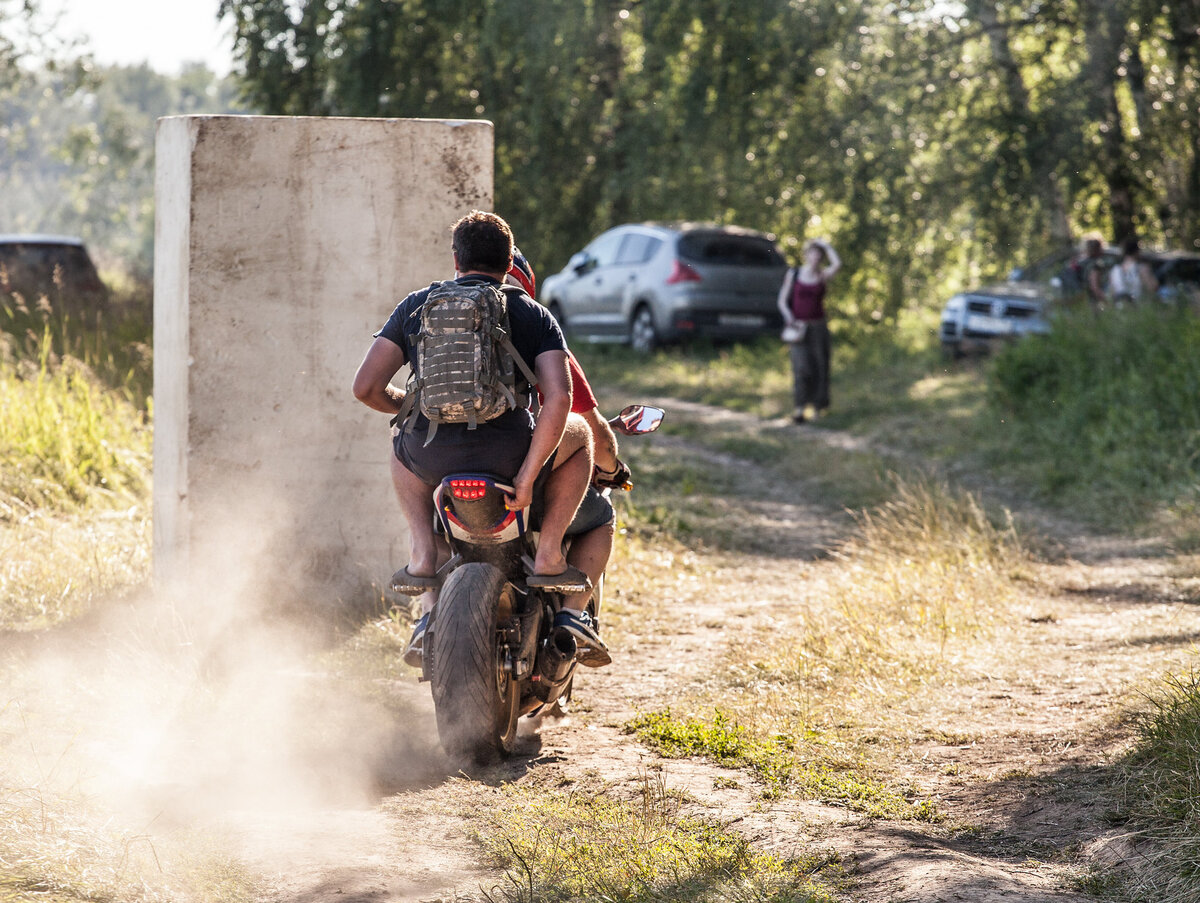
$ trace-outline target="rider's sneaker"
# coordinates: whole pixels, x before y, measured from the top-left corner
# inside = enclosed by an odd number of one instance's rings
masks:
[[[576,639],[578,647],[577,659],[580,664],[590,667],[600,667],[611,663],[611,658],[606,645],[597,632],[587,611],[578,612],[568,609],[562,609],[555,615],[554,627],[564,629]]]
[[[423,643],[429,620],[430,614],[427,612],[415,623],[413,633],[403,655],[403,661],[408,665],[415,668],[421,668],[423,663]]]

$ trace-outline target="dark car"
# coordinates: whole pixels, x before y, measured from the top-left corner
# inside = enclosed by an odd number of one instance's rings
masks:
[[[1147,253],[1144,257],[1151,268],[1159,285],[1158,294],[1159,299],[1167,303],[1194,304],[1200,301],[1200,254],[1188,252],[1167,251]]]
[[[108,293],[84,244],[79,238],[63,236],[30,234],[0,234],[0,298],[18,296],[29,307],[38,306],[44,300],[51,308],[75,312],[93,312],[103,309],[108,301]]]
[[[590,341],[624,341],[644,353],[663,343],[701,336],[719,340],[748,338],[778,331],[782,325],[776,298],[788,265],[771,235],[737,227],[693,224],[673,225],[647,223],[622,225],[601,234],[570,259],[563,270],[544,279],[539,298],[570,334]]]

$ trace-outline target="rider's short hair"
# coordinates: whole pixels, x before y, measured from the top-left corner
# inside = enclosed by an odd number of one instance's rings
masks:
[[[460,272],[477,271],[494,274],[502,278],[511,266],[514,242],[511,229],[503,219],[494,213],[475,210],[460,219],[453,227],[452,247]]]

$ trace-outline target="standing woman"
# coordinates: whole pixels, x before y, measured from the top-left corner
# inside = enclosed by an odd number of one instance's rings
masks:
[[[804,245],[802,266],[788,269],[778,297],[778,305],[784,321],[783,339],[790,344],[790,357],[793,376],[794,422],[803,423],[806,419],[813,420],[830,406],[830,337],[824,305],[827,281],[841,268],[840,258],[827,241],[813,240]]]

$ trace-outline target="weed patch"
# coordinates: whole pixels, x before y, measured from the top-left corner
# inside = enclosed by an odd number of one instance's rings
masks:
[[[839,873],[836,859],[818,856],[786,859],[754,851],[746,839],[721,825],[679,814],[680,802],[661,785],[646,780],[640,800],[626,801],[603,795],[580,792],[565,794],[535,789],[501,788],[502,803],[471,814],[477,825],[475,836],[506,875],[487,895],[493,903],[532,903],[536,901],[627,901],[631,903],[739,903],[769,899],[781,903],[821,903],[834,899],[821,882],[821,873]]]
[[[632,733],[667,758],[702,756],[724,766],[750,769],[764,784],[768,798],[790,790],[807,797],[842,806],[870,817],[903,820],[937,821],[939,816],[933,802],[926,800],[915,801],[877,781],[854,774],[851,769],[819,761],[804,761],[801,750],[815,746],[812,735],[799,741],[784,735],[759,738],[719,709],[710,721],[674,717],[667,711],[639,715],[625,725],[626,732]]]

